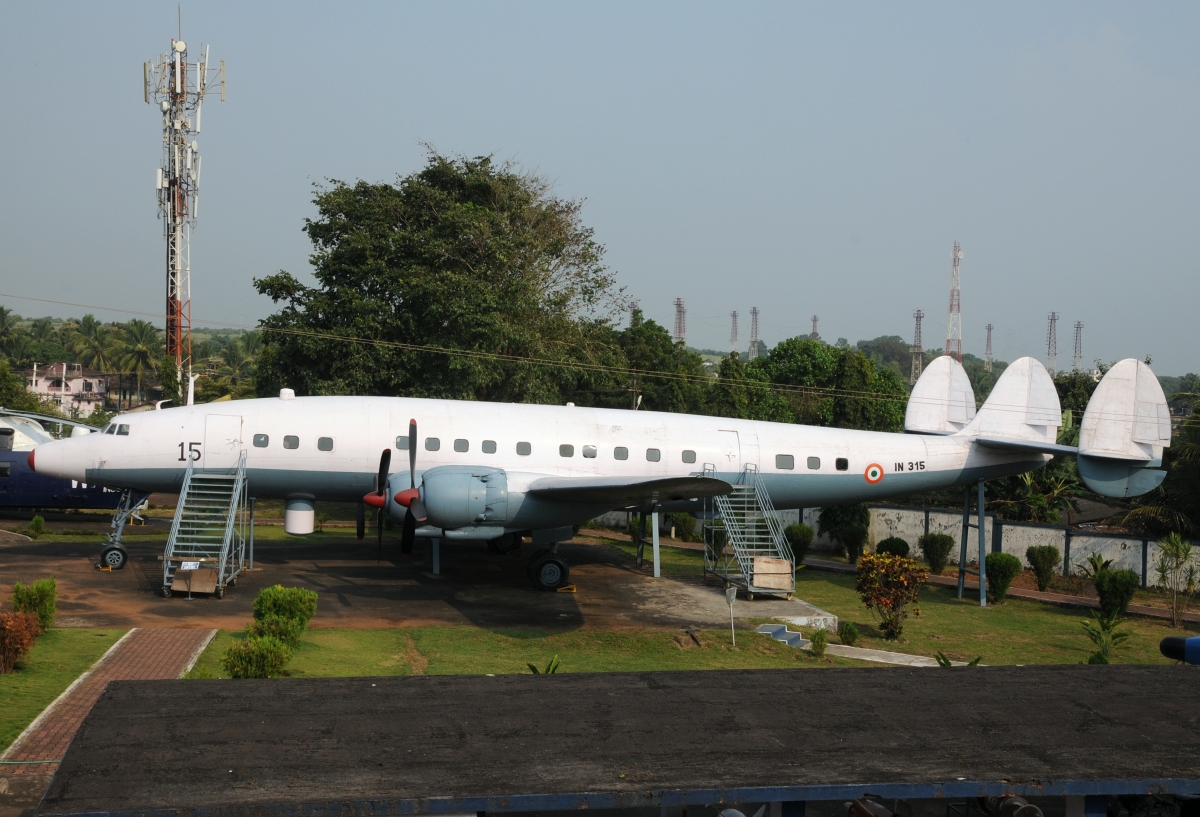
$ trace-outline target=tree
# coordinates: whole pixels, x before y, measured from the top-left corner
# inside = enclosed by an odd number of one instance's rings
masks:
[[[708,413],[716,416],[777,422],[792,422],[792,417],[785,398],[772,392],[765,370],[754,361],[749,365],[743,365],[738,352],[731,352],[719,365],[717,382],[711,387],[708,402]]]
[[[42,402],[26,389],[24,378],[12,372],[7,360],[0,358],[0,406],[14,410],[58,414],[48,402]]]
[[[265,395],[287,385],[301,394],[376,394],[556,403],[590,379],[578,366],[605,359],[617,294],[613,278],[602,262],[604,250],[581,220],[581,202],[552,197],[549,181],[488,158],[447,158],[431,151],[425,168],[392,184],[332,181],[316,190],[317,217],[303,227],[315,247],[311,256],[317,287],[306,287],[286,271],[255,281],[256,288],[283,308],[262,322],[265,347],[258,361],[258,392]],[[444,354],[428,347],[459,351],[463,354]]]
[[[667,330],[652,320],[646,320],[639,308],[632,312],[630,324],[625,330],[613,333],[614,352],[624,357],[623,361],[617,360],[618,365],[628,366],[633,372],[628,386],[622,388],[620,383],[607,399],[596,399],[597,404],[612,407],[631,407],[631,398],[625,388],[636,388],[643,398],[642,407],[648,410],[691,413],[703,413],[706,400],[702,357],[673,340]],[[652,372],[680,375],[678,379],[647,374]]]
[[[163,352],[163,347],[158,329],[148,322],[138,319],[132,319],[126,325],[124,331],[124,342],[120,357],[120,367],[124,371],[133,373],[136,378],[138,394],[142,395],[142,378],[148,372],[152,373],[156,371]]]
[[[1134,506],[1120,521],[1137,532],[1157,536],[1162,536],[1172,533],[1194,536],[1200,533],[1200,423],[1194,413],[1181,426],[1163,455],[1163,468],[1167,473],[1163,483],[1157,488],[1134,500]]]

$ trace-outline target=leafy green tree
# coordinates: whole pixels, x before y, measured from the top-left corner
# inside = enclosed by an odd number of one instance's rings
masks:
[[[136,377],[138,395],[142,396],[142,380],[146,373],[155,373],[163,353],[163,343],[158,329],[148,322],[138,319],[132,319],[125,326],[123,334],[123,346],[121,350],[119,364],[122,371],[131,373]]]
[[[792,422],[792,415],[785,398],[771,391],[767,373],[757,360],[743,366],[738,352],[733,352],[721,361],[716,382],[710,390],[708,402],[708,413],[718,416],[774,422]]]
[[[1159,487],[1134,500],[1133,507],[1122,519],[1122,523],[1138,532],[1161,537],[1174,532],[1192,537],[1200,534],[1200,422],[1193,413],[1183,424],[1176,433],[1169,448],[1164,450],[1163,467],[1168,473]]]
[[[629,327],[612,335],[614,363],[619,366],[626,366],[631,370],[628,386],[614,381],[616,388],[610,392],[607,399],[597,399],[596,404],[611,407],[629,408],[632,404],[631,392],[642,395],[642,408],[657,411],[692,413],[704,413],[706,399],[703,360],[701,356],[673,340],[666,329],[652,320],[646,320],[640,309],[634,309]],[[657,376],[652,373],[665,373],[679,378]]]
[[[0,406],[14,410],[58,414],[50,404],[39,400],[31,393],[26,390],[25,378],[12,372],[7,360],[0,358]]]
[[[258,391],[267,395],[286,385],[303,394],[392,394],[506,401],[558,402],[590,379],[577,365],[606,360],[617,291],[612,277],[602,261],[604,251],[581,221],[581,202],[555,198],[547,180],[488,158],[448,158],[431,152],[425,167],[393,184],[333,181],[316,191],[317,218],[306,221],[305,229],[315,248],[311,256],[317,286],[308,288],[284,270],[254,284],[283,308],[262,322],[265,347],[258,361]],[[466,354],[445,354],[408,345],[457,350]]]

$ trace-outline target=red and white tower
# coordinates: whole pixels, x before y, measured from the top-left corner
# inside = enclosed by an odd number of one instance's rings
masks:
[[[948,326],[945,353],[961,363],[962,359],[962,336],[961,313],[960,284],[960,261],[963,256],[959,242],[955,241],[953,246],[952,257],[952,273],[950,293]]]

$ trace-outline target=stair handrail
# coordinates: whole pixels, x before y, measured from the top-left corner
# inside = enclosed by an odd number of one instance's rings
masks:
[[[795,566],[794,554],[784,533],[782,522],[774,507],[760,473],[756,473],[754,483],[757,500],[777,548],[785,557],[789,561]]]
[[[218,565],[218,582],[223,585],[226,575],[226,569],[230,548],[230,544],[235,532],[235,525],[242,495],[245,478],[247,451],[243,448],[240,453],[232,487],[225,530]]]
[[[183,481],[178,498],[176,510],[169,533],[167,547],[164,557],[164,569],[172,557],[176,540],[182,520],[187,497],[190,487],[194,470],[195,457],[189,457],[187,464]]]

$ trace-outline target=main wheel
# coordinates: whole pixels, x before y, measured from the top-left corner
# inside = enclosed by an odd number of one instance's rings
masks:
[[[161,593],[164,598],[171,598],[173,594],[172,587],[164,585],[161,590]]]
[[[554,591],[567,584],[569,569],[566,563],[559,556],[547,554],[536,562],[533,568],[531,577],[534,584],[539,590]]]
[[[127,561],[127,554],[125,550],[116,546],[108,546],[102,552],[100,558],[100,563],[102,567],[107,567],[115,570],[123,568]]]

